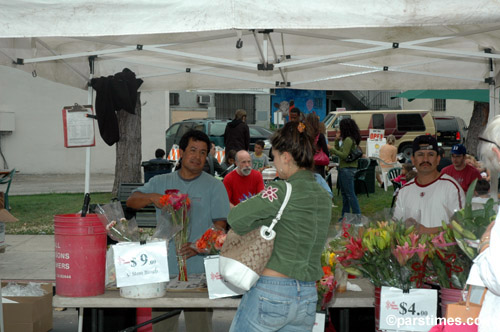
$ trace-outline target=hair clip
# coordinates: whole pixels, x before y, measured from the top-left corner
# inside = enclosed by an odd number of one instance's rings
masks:
[[[306,128],[305,124],[301,122],[300,122],[297,127],[298,131],[301,133],[303,133],[305,128]]]

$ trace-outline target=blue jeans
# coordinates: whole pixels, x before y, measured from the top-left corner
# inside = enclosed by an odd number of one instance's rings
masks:
[[[346,213],[350,213],[352,208],[352,214],[359,214],[361,213],[354,186],[354,175],[357,169],[353,167],[347,167],[345,168],[340,168],[338,176],[338,180],[343,200],[342,213],[342,217]]]
[[[256,285],[249,290],[243,297],[231,325],[230,332],[265,332],[269,331],[292,332],[298,332],[311,331],[315,321],[317,297],[315,282],[304,282],[293,279],[285,278],[261,276]]]

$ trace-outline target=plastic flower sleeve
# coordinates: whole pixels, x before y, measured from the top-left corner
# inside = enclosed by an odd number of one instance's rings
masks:
[[[142,231],[137,225],[135,218],[127,219],[124,216],[123,210],[120,202],[116,201],[105,205],[97,205],[96,209],[96,213],[106,229],[108,236],[118,242],[134,242],[141,241],[143,236]]]
[[[192,244],[192,246],[198,253],[210,255],[214,255],[218,254],[226,238],[226,234],[225,230],[213,226],[206,230],[203,235]]]
[[[163,239],[167,241],[167,242],[171,240],[177,233],[183,229],[182,224],[174,223],[172,219],[172,215],[166,210],[162,210],[157,220],[157,225],[155,231],[152,237],[158,239]]]

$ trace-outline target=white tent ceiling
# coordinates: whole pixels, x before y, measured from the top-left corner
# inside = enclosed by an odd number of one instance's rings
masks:
[[[245,88],[273,88],[277,86],[305,89],[339,90],[438,89],[473,89],[488,88],[485,78],[497,76],[498,68],[490,72],[490,58],[494,63],[500,56],[500,4],[498,0],[414,1],[392,0],[348,1],[326,0],[307,1],[219,0],[159,1],[152,0],[60,1],[36,0],[0,1],[0,64],[15,67],[55,81],[85,89],[90,73],[88,57],[96,54],[94,77],[113,75],[127,66],[145,81],[140,90],[224,89]],[[237,49],[238,34],[242,35],[243,46]],[[267,62],[269,70],[260,70]],[[271,29],[270,33],[263,33],[264,29]]]

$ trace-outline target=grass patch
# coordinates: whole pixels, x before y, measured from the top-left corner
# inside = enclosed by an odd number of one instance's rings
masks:
[[[54,215],[63,214],[76,213],[81,210],[83,202],[83,193],[66,193],[62,194],[50,194],[30,195],[10,196],[9,199],[11,206],[11,213],[20,220],[15,223],[6,223],[6,234],[27,234],[32,235],[43,234],[54,235],[54,225],[53,221]],[[374,193],[367,197],[365,193],[358,195],[358,198],[362,214],[368,217],[372,217],[385,208],[389,208],[392,200],[393,189],[389,188],[387,192],[377,186]],[[332,225],[333,227],[341,216],[342,204],[342,197],[334,190],[334,200],[336,207],[332,208]],[[104,204],[109,203],[112,197],[111,193],[94,193],[91,197],[91,204]]]
[[[84,193],[64,193],[62,194],[49,194],[29,195],[9,196],[9,201],[11,208],[11,213],[20,221],[13,223],[6,223],[6,234],[28,234],[32,235],[41,234],[54,234],[54,225],[53,221],[54,215],[76,213],[82,209]],[[112,197],[111,193],[95,193],[91,195],[91,204],[104,204],[110,202]]]

